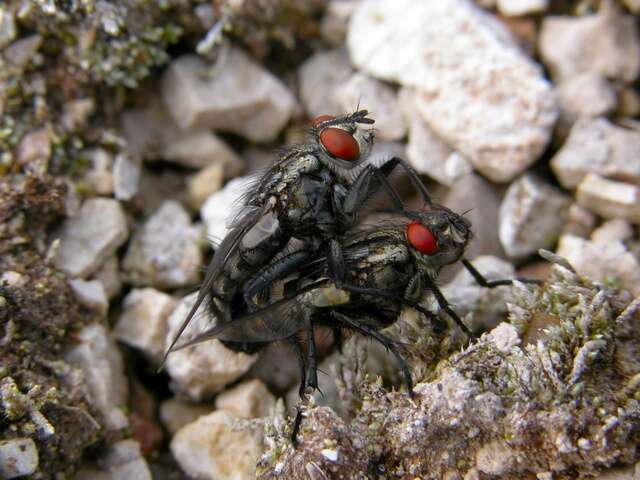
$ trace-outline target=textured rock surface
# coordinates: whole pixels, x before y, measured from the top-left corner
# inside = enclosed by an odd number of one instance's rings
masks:
[[[260,454],[262,442],[260,433],[232,425],[233,417],[223,411],[217,411],[208,415],[202,416],[194,422],[187,425],[178,431],[173,438],[171,444],[171,451],[183,470],[193,477],[213,480],[222,479],[250,480],[254,478],[256,462]]]
[[[547,144],[557,113],[554,97],[539,68],[521,53],[507,31],[470,2],[463,0],[450,0],[435,2],[414,2],[407,0],[392,2],[369,0],[361,3],[352,16],[347,42],[353,63],[373,76],[417,88],[421,94],[416,96],[416,106],[434,131],[468,158],[475,168],[494,181],[508,181],[536,160]]]
[[[10,479],[32,475],[38,468],[38,451],[34,442],[29,438],[17,438],[10,440],[0,441],[0,476],[5,479]]]
[[[256,142],[273,140],[288,121],[294,110],[295,102],[293,95],[279,80],[252,60],[238,48],[231,48],[220,64],[212,65],[204,63],[200,58],[190,55],[184,56],[174,61],[166,71],[162,81],[163,100],[172,116],[182,129],[205,128],[231,131]]]
[[[558,99],[562,114],[566,119],[571,121],[579,117],[597,117],[606,115],[614,111],[617,105],[617,96],[615,90],[605,77],[598,74],[588,72],[583,74],[577,75],[566,80],[559,86],[558,93]]]
[[[123,309],[114,328],[113,333],[116,339],[142,351],[152,362],[158,363],[164,354],[167,328],[167,319],[177,305],[176,299],[167,294],[152,288],[134,289],[123,300]]]
[[[224,386],[234,381],[244,374],[255,361],[258,356],[239,353],[228,349],[219,340],[214,340],[173,352],[168,357],[166,363],[166,369],[178,390],[185,393],[193,400],[200,400],[222,390]],[[168,330],[165,343],[168,348],[178,329],[186,317],[196,298],[196,293],[183,298],[168,320]],[[184,332],[181,341],[186,341],[211,324],[206,314],[198,313]]]
[[[163,424],[170,434],[174,434],[183,427],[195,421],[201,416],[212,413],[215,408],[213,404],[195,404],[185,403],[173,397],[161,403],[159,413]]]
[[[69,283],[80,303],[89,308],[98,312],[100,315],[105,316],[109,307],[108,299],[103,284],[98,280],[89,280],[71,279]]]
[[[552,248],[566,221],[570,198],[531,174],[527,174],[511,184],[506,193],[500,208],[500,222],[499,235],[502,246],[509,257],[514,258],[521,258],[535,253],[541,248]]]
[[[199,277],[199,268],[202,262],[202,253],[200,249],[200,243],[201,233],[199,228],[191,224],[190,216],[180,204],[174,201],[166,201],[146,222],[134,235],[122,263],[123,270],[128,280],[135,285],[151,285],[162,288],[170,288],[195,284]]]
[[[623,218],[628,220],[633,223],[640,223],[640,186],[622,182],[612,181],[591,173],[586,175],[578,186],[576,194],[577,202],[583,207],[605,218]]]
[[[103,198],[93,198],[84,202],[77,215],[65,221],[60,232],[60,245],[55,260],[56,267],[72,276],[84,278],[96,271],[106,259],[112,255],[126,240],[128,235],[128,229],[125,216],[119,201]]]
[[[556,153],[551,162],[552,169],[564,187],[571,189],[575,189],[585,175],[590,172],[620,180],[626,180],[640,185],[640,159],[637,154],[640,149],[640,132],[615,125],[603,118],[578,120],[574,125],[568,138],[560,150]]]
[[[238,385],[224,392],[217,397],[215,404],[217,409],[225,411],[234,416],[247,419],[265,417],[271,414],[275,405],[275,398],[261,381],[257,380],[249,380]]]
[[[598,243],[603,243],[605,244],[614,241],[618,241],[623,242],[632,238],[633,236],[633,228],[628,222],[622,219],[613,219],[605,222],[591,233],[591,240]]]

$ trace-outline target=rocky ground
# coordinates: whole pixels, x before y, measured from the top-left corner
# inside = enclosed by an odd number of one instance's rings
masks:
[[[640,427],[640,233],[640,3],[636,0],[439,0],[382,0],[106,1],[10,0],[0,4],[0,432],[0,478],[142,479],[355,478],[638,478]],[[208,241],[224,237],[226,219],[249,176],[269,163],[274,148],[303,139],[310,117],[353,111],[359,104],[376,118],[376,155],[404,156],[423,176],[437,201],[468,215],[476,234],[468,255],[487,277],[531,276],[548,280],[543,287],[480,288],[466,272],[447,271],[442,276],[443,291],[465,321],[485,336],[468,348],[457,329],[437,333],[415,312],[408,309],[390,333],[407,343],[405,350],[417,383],[413,400],[402,390],[393,358],[376,346],[353,336],[339,355],[325,342],[320,378],[322,393],[306,400],[300,448],[292,449],[287,415],[297,403],[297,363],[291,351],[276,347],[251,355],[233,352],[216,341],[170,355],[163,373],[156,373],[165,348],[185,316],[212,250]]]

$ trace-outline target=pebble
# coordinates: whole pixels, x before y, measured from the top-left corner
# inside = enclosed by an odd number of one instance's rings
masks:
[[[246,381],[230,389],[223,392],[216,398],[215,405],[217,409],[223,410],[236,417],[249,419],[266,417],[271,415],[276,403],[276,399],[268,390],[264,383],[255,379]]]
[[[48,164],[51,154],[51,142],[50,133],[47,128],[42,128],[31,132],[24,136],[18,147],[16,159],[18,164],[22,165],[26,170],[37,175],[43,175],[48,170]]]
[[[37,448],[33,440],[29,438],[12,438],[14,439],[0,441],[0,476],[4,479],[12,479],[34,474],[37,471],[39,463],[39,457]]]
[[[247,429],[236,429],[232,428],[233,417],[222,411],[216,411],[211,414],[199,417],[196,421],[185,426],[174,435],[170,445],[171,451],[183,471],[194,478],[216,480],[222,479],[249,480],[255,478],[255,469],[258,458],[262,452],[262,442],[261,433]]]
[[[98,280],[92,280],[72,279],[68,282],[81,304],[88,308],[97,311],[103,318],[107,314],[109,306],[109,301],[102,283]]]
[[[590,173],[586,175],[578,186],[576,194],[576,198],[579,205],[607,219],[616,218],[623,218],[633,223],[640,224],[640,187],[629,183],[620,182],[607,179],[595,174]]]
[[[640,132],[615,125],[605,118],[579,119],[574,125],[567,140],[562,147],[551,160],[551,166],[560,183],[567,189],[575,189],[586,174],[590,172],[616,179],[626,180],[640,185],[640,158],[637,154],[640,149]]]
[[[550,84],[544,77],[540,68],[521,51],[505,27],[467,0],[445,0],[431,2],[363,0],[352,16],[347,42],[353,63],[365,72],[383,80],[394,81],[406,86],[414,86],[420,93],[415,95],[416,108],[435,132],[457,151],[461,152],[484,175],[496,182],[509,181],[533,163],[545,149],[557,116],[557,106]]]
[[[226,177],[232,177],[239,174],[244,167],[244,162],[229,146],[216,135],[205,129],[192,129],[185,131],[181,130],[161,104],[153,103],[145,109],[123,111],[121,118],[122,129],[127,140],[129,150],[136,156],[148,161],[163,159],[190,168],[203,168],[213,163],[223,164]]]
[[[142,168],[140,160],[131,156],[126,153],[116,155],[113,167],[113,189],[115,198],[124,201],[128,201],[137,195],[139,188],[139,182]]]
[[[603,116],[608,114],[615,110],[618,102],[616,93],[612,86],[606,78],[596,73],[587,72],[570,78],[562,82],[558,89],[558,96],[561,112],[564,118],[572,121],[579,117],[588,117],[593,118]]]
[[[76,367],[82,372],[90,403],[99,411],[108,430],[119,430],[128,427],[129,423],[123,409],[127,405],[128,391],[128,386],[124,371],[123,359],[114,341],[108,334],[104,326],[100,324],[92,324],[83,328],[76,336],[79,344],[71,348],[65,355],[65,360],[71,365]]]
[[[122,283],[120,279],[118,257],[113,255],[103,263],[102,267],[95,273],[94,278],[102,284],[106,295],[109,300],[113,299],[117,295],[118,295],[122,287]]]
[[[518,16],[536,13],[541,13],[547,10],[549,4],[549,0],[497,0],[497,7],[500,13],[506,16]]]
[[[211,413],[215,408],[213,404],[193,404],[185,403],[173,397],[162,402],[160,406],[159,412],[162,423],[172,436],[183,427],[195,421],[201,416]]]
[[[16,35],[16,28],[13,14],[12,9],[7,6],[3,6],[5,7],[0,7],[0,49],[4,48],[11,43],[14,39]]]
[[[389,141],[400,140],[406,135],[407,127],[405,119],[400,110],[396,93],[391,87],[376,79],[361,73],[356,73],[343,84],[336,89],[334,95],[337,102],[341,107],[342,112],[354,111],[359,104],[372,112],[372,116],[375,120],[375,128],[376,138]]]
[[[152,288],[134,289],[124,298],[122,311],[112,333],[116,339],[124,343],[142,351],[154,364],[158,364],[164,354],[168,318],[177,305],[177,301],[169,295]]]
[[[585,238],[589,237],[589,236],[595,227],[596,223],[596,216],[588,210],[582,207],[576,203],[572,203],[568,209],[566,223],[563,229],[563,234],[570,234]]]
[[[211,65],[194,55],[185,55],[173,61],[166,70],[162,80],[162,98],[170,113],[182,130],[201,128],[224,130],[239,134],[254,142],[262,142],[274,140],[289,120],[296,106],[295,98],[282,82],[236,47],[229,47],[219,64]]]
[[[35,34],[19,39],[4,49],[4,58],[14,67],[19,70],[21,70],[25,68],[39,49],[44,38],[39,34]]]
[[[232,219],[241,205],[242,195],[250,185],[253,178],[252,176],[236,177],[231,180],[220,190],[210,195],[203,205],[200,211],[201,218],[205,224],[207,233],[207,238],[218,243],[222,241],[228,232],[227,225],[227,221]]]
[[[313,118],[322,114],[339,115],[346,113],[343,106],[336,96],[336,92],[352,77],[354,70],[345,51],[341,49],[317,52],[304,62],[299,68],[298,73],[299,93],[303,106],[309,117]],[[355,109],[356,104],[348,105],[347,111]],[[369,109],[367,105],[362,104],[361,107]]]
[[[132,283],[137,286],[145,286],[149,285],[161,288],[172,288],[195,284],[199,277],[199,269],[203,259],[200,247],[201,231],[197,226],[192,225],[190,216],[187,212],[177,201],[167,200],[161,206],[134,235],[123,261],[122,265],[125,276]]]
[[[597,73],[607,78],[630,82],[634,81],[640,72],[640,37],[633,17],[622,12],[620,8],[611,1],[604,1],[596,14],[579,17],[569,16],[547,16],[543,19],[539,39],[539,51],[544,63],[549,69],[553,78],[560,83],[581,73]]]
[[[515,451],[509,447],[507,443],[501,440],[493,440],[482,446],[476,453],[476,468],[485,474],[495,476],[508,475],[517,465],[518,459]]]
[[[549,249],[553,246],[566,222],[567,212],[570,202],[570,198],[532,174],[526,174],[510,185],[500,207],[500,220],[499,235],[502,246],[510,258],[523,258],[536,253],[541,248]]]
[[[199,210],[209,196],[218,191],[222,186],[224,175],[224,169],[222,164],[218,163],[214,163],[202,169],[188,180],[187,189],[187,199],[189,206],[195,210]]]
[[[591,241],[598,243],[605,243],[618,241],[625,242],[633,237],[633,228],[628,222],[622,219],[613,219],[605,222],[591,233]]]
[[[168,357],[166,363],[166,369],[172,379],[174,388],[187,394],[192,400],[199,401],[221,391],[225,386],[241,377],[257,359],[257,355],[250,355],[228,349],[219,341],[214,339],[202,344],[172,352]],[[165,345],[167,349],[179,327],[186,317],[198,294],[194,293],[182,299],[169,318],[168,323],[168,330]],[[205,313],[198,313],[193,319],[181,337],[181,342],[186,341],[213,324]]]
[[[77,214],[64,222],[59,233],[60,245],[55,257],[54,262],[56,267],[73,277],[85,278],[98,270],[105,260],[113,255],[120,246],[126,241],[129,232],[124,212],[120,204],[117,200],[102,198],[92,198],[85,201]]]
[[[68,101],[64,106],[64,111],[61,122],[64,127],[69,131],[74,131],[82,129],[86,127],[88,119],[95,111],[96,106],[94,98],[88,97],[86,98],[81,98]]]
[[[286,345],[275,343],[268,346],[261,351],[259,361],[253,364],[249,371],[245,374],[244,378],[250,379],[254,378],[265,384],[271,389],[276,392],[285,392],[299,381],[299,368],[296,354],[293,349]]]
[[[100,465],[109,473],[109,480],[152,480],[153,478],[146,461],[141,453],[139,443],[130,439],[128,440],[121,440],[110,446],[106,453],[99,461]]]
[[[343,0],[338,2],[332,1],[327,4],[320,26],[320,32],[324,40],[333,47],[337,47],[343,44],[348,30],[348,23],[352,13],[360,0]]]
[[[458,179],[472,172],[473,168],[467,159],[459,153],[452,150],[432,129],[415,107],[414,100],[415,92],[411,89],[403,88],[399,94],[400,103],[409,124],[409,136],[407,148],[407,157],[412,166],[419,172],[427,175],[444,185],[450,186]]]
[[[579,274],[590,278],[595,281],[611,283],[612,278],[616,280],[621,287],[630,290],[634,296],[640,295],[640,264],[634,255],[628,251],[622,242],[614,241],[603,243],[595,242],[571,235],[563,235],[560,239],[556,254],[566,258]]]
[[[84,173],[81,180],[84,187],[93,195],[99,195],[110,196],[113,191],[113,155],[106,150],[101,148],[86,150],[82,152],[81,156],[90,162],[90,167]]]

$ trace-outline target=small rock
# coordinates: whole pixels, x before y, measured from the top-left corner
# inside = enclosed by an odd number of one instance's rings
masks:
[[[259,360],[254,364],[243,377],[247,379],[256,379],[265,384],[273,391],[278,393],[285,392],[299,381],[299,368],[296,353],[286,345],[275,343],[268,346],[261,351]]]
[[[123,261],[123,270],[131,283],[138,286],[151,285],[160,288],[173,288],[196,283],[199,277],[199,268],[203,260],[200,245],[201,232],[199,228],[191,224],[190,216],[180,204],[168,199],[147,221],[134,235]]]
[[[262,382],[258,380],[250,380],[242,383],[229,390],[222,392],[216,399],[215,405],[217,409],[223,410],[236,417],[249,419],[269,416],[275,406],[276,399]]]
[[[579,185],[576,194],[577,202],[583,207],[607,219],[616,218],[623,218],[628,220],[633,223],[640,224],[640,187],[636,185],[606,179],[595,174],[589,173],[583,179]]]
[[[120,291],[122,287],[122,283],[120,279],[119,271],[118,256],[113,255],[103,263],[102,267],[98,270],[94,276],[96,280],[100,281],[104,289],[106,295],[109,300],[113,299]]]
[[[558,90],[558,97],[562,115],[571,122],[580,117],[588,117],[593,118],[606,115],[615,110],[617,105],[617,96],[613,88],[606,78],[596,73],[587,72],[587,73],[580,74],[563,81]]]
[[[472,172],[473,168],[468,161],[460,154],[452,150],[429,126],[420,113],[416,110],[414,100],[415,90],[404,88],[399,92],[399,99],[403,110],[409,121],[409,141],[407,147],[407,157],[412,166],[420,173],[424,173],[442,184],[450,186],[458,179]]]
[[[622,242],[615,241],[604,244],[590,241],[571,235],[563,235],[560,239],[557,250],[557,254],[567,259],[580,275],[584,275],[596,281],[603,282],[617,281],[620,286],[629,290],[636,296],[640,294],[640,265],[634,255],[627,250]]]
[[[617,126],[602,117],[595,119],[579,119],[574,125],[567,140],[551,161],[551,166],[560,183],[566,188],[571,189],[576,188],[586,174],[590,172],[616,179],[629,181],[640,185],[640,158],[637,154],[640,149],[640,132]]]
[[[182,402],[173,397],[162,402],[160,406],[160,417],[165,427],[172,436],[183,427],[195,421],[200,417],[211,413],[214,409],[214,405],[210,404],[190,404]]]
[[[511,324],[506,322],[502,322],[488,334],[490,340],[495,346],[500,353],[509,354],[512,348],[520,344],[521,340],[516,327]]]
[[[40,175],[46,173],[48,167],[48,163],[51,155],[51,147],[50,134],[48,128],[43,128],[38,130],[31,132],[23,137],[18,147],[16,159],[18,163],[28,171]]]
[[[122,440],[110,446],[105,455],[99,459],[99,464],[106,470],[109,475],[109,480],[152,480],[152,476],[146,461],[142,455],[140,449],[140,445],[135,440]]]
[[[113,191],[113,156],[107,151],[101,148],[96,148],[82,152],[82,156],[90,161],[90,166],[82,177],[82,181],[92,194],[109,196]]]
[[[41,35],[35,34],[20,39],[14,42],[4,50],[4,58],[14,67],[19,70],[21,70],[25,68],[40,48],[43,38]]]
[[[399,108],[397,95],[392,88],[380,81],[361,73],[356,73],[334,91],[334,95],[343,112],[355,111],[356,106],[360,105],[371,111],[375,122],[376,137],[386,141],[401,140],[405,135],[407,131],[406,121]]]
[[[535,13],[540,13],[546,11],[548,7],[548,0],[497,0],[497,7],[500,13],[507,16],[517,16]]]
[[[119,202],[115,200],[103,198],[92,198],[85,201],[77,215],[64,221],[60,234],[60,246],[54,261],[56,267],[73,277],[85,278],[98,270],[104,261],[115,253],[118,248],[125,242],[128,236],[128,229],[125,215]]]
[[[291,92],[274,76],[252,60],[238,48],[229,48],[228,53],[222,57],[222,63],[215,65],[207,64],[197,56],[187,55],[174,60],[167,69],[162,80],[162,95],[164,103],[177,123],[183,130],[198,128],[219,129],[236,133],[256,142],[273,141],[287,123],[295,108],[295,100]]]
[[[517,459],[517,454],[503,441],[495,440],[483,445],[476,453],[476,468],[485,474],[495,476],[506,475],[516,467]]]
[[[15,438],[8,440],[0,441],[0,476],[4,479],[11,479],[33,474],[38,470],[39,459],[38,450],[33,440],[29,438]]]
[[[550,70],[553,78],[560,82],[582,73],[596,73],[608,78],[631,82],[635,80],[640,72],[640,37],[633,17],[622,12],[620,8],[611,1],[603,1],[597,14],[579,17],[567,16],[548,16],[543,19],[539,41],[539,50],[543,61]]]
[[[11,8],[5,6],[0,8],[0,49],[4,48],[11,43],[14,39],[16,35],[16,29],[13,12]]]
[[[534,254],[541,248],[551,248],[557,239],[566,221],[570,198],[531,174],[526,174],[509,186],[500,208],[500,220],[499,235],[502,246],[509,257],[514,258],[521,258]]]
[[[219,341],[214,339],[205,343],[173,352],[167,357],[166,368],[178,390],[183,391],[193,400],[199,401],[220,391],[228,384],[241,377],[257,359],[257,355],[250,355],[228,349]],[[195,301],[197,294],[195,293],[183,298],[168,320],[169,326],[165,344],[167,348],[173,340],[174,336]],[[205,313],[195,314],[193,319],[181,337],[181,341],[187,341],[206,328],[212,326],[212,322]]]
[[[198,210],[204,203],[208,197],[219,190],[222,186],[224,175],[223,166],[219,163],[214,163],[201,170],[189,179],[187,187],[187,199],[190,205],[194,210]]]
[[[227,221],[233,219],[234,214],[241,208],[242,195],[249,187],[253,178],[252,176],[245,176],[233,179],[226,184],[222,189],[209,196],[200,210],[201,217],[206,225],[207,238],[211,239],[216,242],[222,241],[228,232],[227,225]]]
[[[549,83],[545,80],[539,67],[523,54],[505,27],[467,0],[445,0],[430,2],[365,0],[360,3],[352,17],[347,41],[353,63],[365,72],[384,80],[397,81],[402,85],[415,87],[419,93],[415,95],[416,107],[433,130],[450,145],[467,157],[477,170],[494,181],[507,182],[532,164],[546,147],[557,116],[556,102]]]
[[[346,113],[343,106],[335,96],[336,91],[344,85],[352,75],[354,71],[347,54],[343,49],[317,52],[303,63],[298,70],[299,92],[301,100],[308,115],[312,118],[323,114],[338,115]],[[354,109],[356,104],[348,106],[348,111]],[[362,108],[369,108],[363,104]]]
[[[153,103],[146,109],[124,111],[121,118],[122,127],[130,150],[136,156],[149,161],[161,159],[171,161],[190,168],[203,168],[213,163],[219,163],[224,166],[225,176],[229,178],[238,175],[243,168],[243,161],[231,148],[217,136],[207,130],[202,129],[183,131],[179,128],[161,104]]]
[[[74,131],[79,130],[85,127],[89,117],[95,112],[95,102],[92,97],[69,100],[64,107],[64,113],[62,119],[62,123],[67,131]]]
[[[581,237],[587,238],[595,227],[596,223],[596,217],[588,210],[573,202],[568,209],[566,223],[563,229],[563,234],[570,234]]]
[[[626,221],[622,219],[613,219],[605,222],[592,232],[591,237],[591,241],[598,243],[605,243],[618,241],[623,242],[632,238],[633,236],[633,230],[630,224]]]
[[[177,305],[176,300],[169,295],[152,288],[133,289],[124,299],[122,312],[113,330],[114,337],[124,343],[140,350],[154,363],[158,364],[164,353],[167,328],[167,319]]]
[[[348,21],[359,0],[343,0],[338,2],[333,1],[328,3],[320,25],[320,31],[323,38],[327,43],[335,47],[343,45],[344,43],[348,28]]]
[[[123,411],[127,403],[128,389],[122,357],[114,341],[108,334],[104,326],[99,324],[93,324],[83,328],[77,336],[79,344],[68,351],[65,355],[65,360],[71,365],[76,367],[82,372],[88,395],[89,401],[102,415],[106,427],[110,430],[119,430],[128,427],[128,421]]]
[[[493,255],[504,257],[498,234],[499,226],[499,219],[500,197],[491,184],[478,175],[470,174],[460,178],[454,182],[442,203],[452,210],[459,213],[466,212],[465,217],[471,221],[474,238],[469,247],[466,254],[467,258],[473,258],[479,255]]]
[[[189,475],[198,478],[215,480],[224,479],[247,480],[255,478],[255,467],[262,450],[262,442],[260,433],[246,429],[233,429],[231,425],[233,418],[227,412],[217,411],[202,417],[179,430],[174,436],[170,444],[171,451],[182,469]]]
[[[73,279],[68,282],[80,303],[88,308],[96,311],[102,316],[106,316],[109,306],[109,302],[104,288],[102,284],[99,280],[89,280]]]
[[[138,192],[140,176],[141,176],[141,162],[125,153],[116,155],[113,167],[113,185],[114,195],[118,200],[127,201],[131,200]]]

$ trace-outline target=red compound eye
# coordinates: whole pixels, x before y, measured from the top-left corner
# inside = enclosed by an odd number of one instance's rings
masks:
[[[408,240],[412,247],[413,247],[420,252],[428,255],[432,255],[438,252],[437,240],[431,231],[421,223],[417,222],[412,222],[407,227],[406,233]]]
[[[320,134],[320,141],[323,146],[332,156],[343,160],[352,161],[358,159],[360,152],[359,145],[353,136],[344,130],[336,128],[325,128]]]
[[[335,117],[334,116],[325,114],[326,115],[321,115],[316,117],[312,120],[311,124],[314,128],[316,127],[323,122],[335,119]]]

